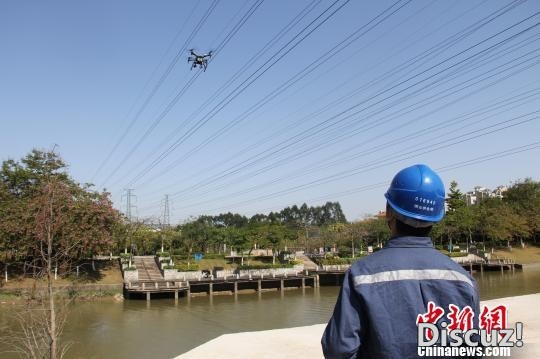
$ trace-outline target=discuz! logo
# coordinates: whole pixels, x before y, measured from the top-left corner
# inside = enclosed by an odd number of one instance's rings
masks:
[[[511,347],[523,347],[523,323],[517,322],[515,328],[508,328],[508,311],[506,305],[500,305],[493,307],[483,306],[478,318],[478,328],[474,328],[473,321],[475,314],[471,307],[460,308],[456,305],[450,304],[447,311],[443,308],[430,301],[427,307],[427,312],[417,316],[416,323],[418,327],[418,356],[423,357],[445,357],[452,356],[456,357],[475,356],[490,356],[511,357]]]

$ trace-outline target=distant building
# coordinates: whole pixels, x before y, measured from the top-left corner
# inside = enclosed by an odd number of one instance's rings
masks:
[[[467,205],[475,205],[481,203],[484,199],[491,198],[503,198],[505,193],[509,189],[505,186],[498,186],[495,190],[491,191],[490,189],[480,186],[476,186],[473,191],[468,191],[470,192],[465,193],[465,200]]]

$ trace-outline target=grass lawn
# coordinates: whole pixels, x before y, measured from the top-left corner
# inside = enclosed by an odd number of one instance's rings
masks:
[[[517,263],[521,264],[525,264],[540,263],[540,247],[531,245],[527,245],[525,248],[517,247],[513,248],[511,251],[507,249],[501,250],[503,249],[495,250],[494,253],[498,258],[510,258],[514,259]]]

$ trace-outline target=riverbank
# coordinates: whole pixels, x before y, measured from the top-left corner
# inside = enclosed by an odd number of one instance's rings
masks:
[[[528,245],[524,248],[517,247],[510,249],[499,249],[494,251],[495,256],[499,258],[508,258],[513,259],[516,263],[525,264],[533,264],[537,263],[540,264],[540,247],[532,245]]]
[[[117,261],[101,260],[95,260],[96,271],[92,270],[90,262],[80,270],[80,276],[73,275],[66,277],[58,277],[53,283],[54,290],[58,295],[84,301],[95,300],[100,300],[108,298],[119,300],[122,295],[123,289],[123,280],[121,271]],[[7,282],[3,281],[0,290],[0,304],[17,304],[21,302],[37,296],[41,293],[45,292],[47,288],[46,280],[43,278],[37,280],[19,275],[12,275]]]
[[[248,332],[222,335],[177,357],[177,359],[216,358],[273,358],[278,357],[297,358],[322,358],[323,354],[320,345],[320,340],[326,324],[252,332]],[[512,348],[512,358],[540,358],[540,310],[536,307],[540,300],[540,293],[535,294],[482,301],[482,305],[493,306],[504,304],[508,306],[508,313],[509,327],[514,327],[516,322],[523,322],[523,340],[525,344],[522,348]]]

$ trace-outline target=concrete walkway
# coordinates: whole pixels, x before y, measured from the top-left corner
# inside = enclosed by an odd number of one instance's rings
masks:
[[[255,332],[249,332],[223,335],[204,344],[184,354],[177,357],[182,359],[195,358],[276,358],[323,358],[320,344],[320,340],[326,324],[319,324],[310,326],[263,331]],[[508,317],[510,327],[514,327],[517,321],[524,322],[523,335],[523,340],[525,344],[522,348],[512,348],[512,358],[540,358],[540,309],[538,305],[540,301],[540,294],[529,295],[496,299],[482,302],[482,304],[492,307],[500,304],[505,304],[509,307]]]

